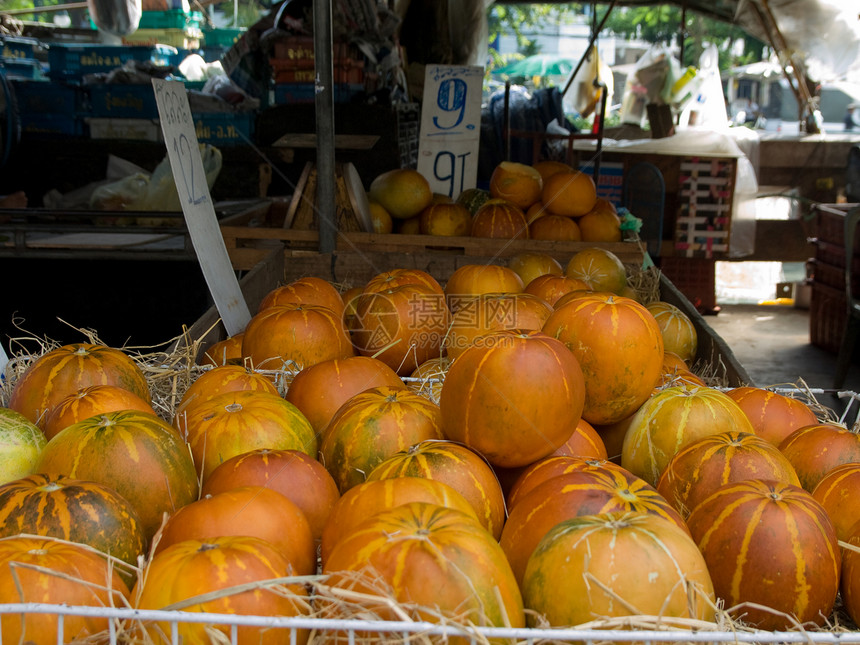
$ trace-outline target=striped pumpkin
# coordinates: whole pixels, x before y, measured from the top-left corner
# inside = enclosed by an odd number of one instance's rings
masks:
[[[440,407],[408,389],[383,386],[367,390],[351,398],[338,410],[325,431],[320,450],[321,460],[335,481],[342,494],[350,488],[365,481],[368,474],[388,457],[413,445],[429,439],[442,439]]]
[[[440,481],[416,477],[397,477],[392,479],[365,482],[350,489],[336,502],[322,534],[321,547],[321,558],[324,565],[337,544],[360,524],[374,514],[409,502],[426,502],[459,510],[474,517],[477,522],[478,517],[469,502],[453,487]]]
[[[234,456],[257,449],[298,450],[312,456],[316,455],[318,446],[315,432],[308,421],[295,406],[277,395],[259,391],[235,391],[218,395],[193,407],[187,414],[185,437],[194,460],[194,465],[203,483],[215,468]]]
[[[128,501],[110,488],[97,482],[74,479],[61,475],[35,474],[0,486],[0,537],[9,537],[20,534],[27,534],[58,538],[87,545],[136,567],[138,555],[144,555],[145,539],[139,515]]]
[[[851,530],[860,519],[860,463],[848,463],[834,468],[821,479],[813,491],[813,496],[823,507],[833,523],[837,536],[840,540],[847,541],[851,535]]]
[[[504,496],[499,482],[490,465],[477,453],[465,446],[456,442],[427,440],[416,444],[387,458],[370,472],[366,481],[373,481],[404,477],[419,477],[442,482],[449,485],[462,494],[474,509],[481,523],[497,540],[500,536],[506,513]]]
[[[529,239],[529,228],[524,212],[517,206],[503,199],[490,199],[479,207],[472,219],[471,236],[475,237],[509,239]]]
[[[466,264],[456,269],[445,284],[444,291],[448,305],[452,313],[456,313],[462,305],[478,295],[489,293],[518,293],[523,292],[524,286],[522,278],[513,270],[507,267],[489,264]]]
[[[585,295],[555,309],[543,328],[544,333],[562,341],[579,361],[585,380],[585,404],[582,416],[590,423],[602,425],[614,423],[633,413],[647,400],[660,377],[664,348],[660,329],[653,317],[643,306],[631,299],[605,293]]]
[[[793,466],[803,488],[811,493],[824,476],[834,468],[844,464],[860,462],[860,435],[841,426],[830,424],[815,424],[797,429],[785,438],[779,445],[779,449]]]
[[[144,373],[128,355],[118,349],[87,343],[77,343],[62,346],[43,355],[30,365],[14,386],[9,399],[9,408],[19,412],[33,422],[43,427],[48,412],[64,398],[85,387],[102,384],[116,385],[132,392],[148,403],[152,400]]]
[[[801,427],[818,423],[817,417],[804,402],[766,389],[753,387],[739,387],[728,391],[727,395],[735,401],[747,416],[756,434],[766,439],[777,446],[790,434]]]
[[[126,606],[129,593],[128,588],[120,576],[103,557],[83,546],[48,538],[14,537],[0,540],[0,603],[41,603],[100,608]],[[107,634],[109,619],[96,616],[64,616],[62,620],[62,635],[58,634],[60,617],[55,614],[30,613],[26,614],[4,614],[0,622],[0,634],[4,643],[31,643],[42,644],[82,642],[97,634],[101,637]]]
[[[469,348],[453,362],[445,378],[440,400],[444,429],[447,438],[464,443],[481,454],[493,465],[506,468],[524,466],[552,453],[568,439],[582,417],[583,402],[586,396],[582,371],[576,359],[562,344],[540,332],[503,331],[485,336],[481,343]]]
[[[441,296],[445,294],[438,281],[428,272],[418,269],[398,268],[378,274],[366,283],[363,288],[363,293],[381,293],[405,285],[417,285],[427,287],[433,292]]]
[[[321,278],[310,276],[306,276],[295,280],[286,285],[275,288],[266,294],[259,306],[258,312],[274,306],[285,305],[312,305],[326,307],[332,310],[339,315],[343,314],[344,304],[339,292],[331,283]]]
[[[750,479],[769,479],[799,486],[799,481],[792,465],[778,449],[766,440],[753,434],[733,431],[715,434],[696,441],[679,451],[670,461],[657,483],[657,489],[685,518],[699,503],[724,484]]]
[[[518,581],[522,581],[528,560],[541,539],[551,528],[560,522],[574,517],[604,513],[635,511],[651,513],[674,523],[686,532],[684,521],[671,505],[651,486],[641,479],[621,469],[611,468],[589,468],[548,479],[534,488],[520,499],[510,510],[500,541]]]
[[[748,480],[724,485],[697,506],[688,517],[687,524],[709,567],[717,596],[723,600],[730,614],[764,630],[783,630],[808,621],[823,626],[833,609],[838,589],[841,559],[835,531],[825,511],[811,495],[797,486],[764,480]],[[752,605],[763,605],[779,613],[758,608]]]
[[[324,565],[322,573],[330,575],[326,584],[370,593],[387,592],[415,619],[438,621],[453,620],[461,624],[520,627],[525,625],[521,595],[501,548],[492,536],[471,516],[456,510],[432,504],[415,502],[383,511],[366,520],[337,545]],[[375,600],[370,596],[358,602],[362,608],[378,610],[384,619],[396,619],[385,599]],[[341,601],[331,606],[329,612],[323,611],[324,617],[334,617],[350,610]],[[432,612],[421,608],[433,607]]]
[[[267,587],[258,583],[289,576],[289,562],[275,547],[260,538],[247,536],[232,536],[198,540],[188,540],[176,544],[153,557],[132,591],[133,607],[140,609],[161,609],[177,605],[182,611],[277,617],[304,616],[308,614],[307,594],[302,585]],[[172,628],[177,627],[179,643],[201,645],[231,639],[230,625],[208,625],[197,622],[142,622],[136,620],[123,625],[132,642],[152,642],[159,645],[171,643]],[[262,645],[278,645],[289,639],[289,631],[263,626],[238,626],[236,643]],[[302,645],[307,642],[309,634],[304,630],[296,630],[295,644]],[[215,592],[242,585],[251,585],[250,589],[219,593]],[[190,603],[184,601],[207,594],[212,596]],[[210,634],[211,629],[225,634],[217,639]]]
[[[206,349],[197,358],[197,364],[203,366],[211,366],[215,367],[230,364],[237,364],[241,363],[242,357],[241,349],[244,332],[240,332],[225,339],[214,343]]]
[[[725,394],[713,388],[692,386],[675,386],[660,391],[645,402],[632,418],[623,442],[621,465],[654,485],[674,455],[688,445],[707,436],[723,432],[744,432],[752,434],[753,430],[747,418],[736,404]]]
[[[297,371],[324,360],[349,357],[355,354],[340,314],[326,307],[311,305],[288,304],[270,307],[256,314],[249,322],[244,332],[242,347],[242,357],[256,369]]]
[[[860,526],[855,525],[852,530],[848,531],[848,537],[844,540],[853,548],[844,548],[843,553],[843,559],[841,571],[840,585],[842,605],[850,618],[856,625],[860,619]]]
[[[559,523],[544,536],[529,559],[523,578],[522,587],[525,607],[535,612],[552,626],[561,627],[585,624],[597,618],[629,616],[637,613],[647,616],[659,616],[661,623],[672,624],[672,617],[710,621],[714,618],[714,590],[706,563],[691,537],[674,523],[649,513],[628,512],[575,517]]]
[[[90,418],[66,428],[49,441],[43,450],[37,472],[49,474],[62,474],[72,478],[94,481],[113,489],[131,503],[140,518],[145,538],[149,540],[161,524],[163,513],[170,513],[198,498],[198,483],[193,461],[186,444],[172,427],[154,415],[137,411],[118,411]]]
[[[690,366],[695,359],[697,350],[698,342],[696,329],[689,317],[678,307],[669,303],[661,301],[656,301],[646,305],[646,309],[653,315],[659,326],[664,340],[664,351],[674,353],[682,359]]]
[[[95,385],[83,388],[59,401],[48,414],[44,426],[44,432],[47,439],[51,438],[68,426],[95,415],[110,412],[129,409],[156,414],[152,406],[137,395],[130,391],[114,385]]]

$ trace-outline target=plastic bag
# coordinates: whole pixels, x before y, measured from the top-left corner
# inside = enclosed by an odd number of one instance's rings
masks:
[[[573,100],[573,106],[577,113],[583,118],[587,117],[594,111],[600,98],[600,88],[595,85],[594,81],[600,78],[600,60],[597,47],[593,46],[586,56],[586,60],[579,69],[573,80],[574,95]]]
[[[138,28],[142,13],[142,0],[87,0],[87,6],[91,17],[98,29],[116,36],[124,36],[135,32]]]
[[[718,64],[718,51],[716,45],[708,43],[700,58],[699,72],[695,75],[698,79],[697,92],[693,100],[689,102],[681,114],[678,125],[702,126],[711,129],[723,129],[728,127],[728,118]]]
[[[654,45],[646,51],[636,64],[634,71],[626,80],[621,107],[622,123],[634,125],[642,127],[647,115],[646,107],[649,103],[664,104],[668,101],[663,99],[671,90],[676,75],[673,71],[673,59],[665,45]]]

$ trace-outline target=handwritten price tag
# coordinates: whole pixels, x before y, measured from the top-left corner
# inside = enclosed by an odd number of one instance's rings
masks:
[[[233,335],[243,330],[250,319],[250,313],[241,291],[222,237],[208,187],[199,146],[184,84],[180,82],[152,79],[162,129],[175,182],[191,240],[207,284],[220,316],[229,335]]]
[[[418,171],[429,181],[433,191],[455,198],[465,189],[476,187],[480,135],[481,99],[483,68],[478,66],[458,66],[428,65],[426,68],[419,142]]]

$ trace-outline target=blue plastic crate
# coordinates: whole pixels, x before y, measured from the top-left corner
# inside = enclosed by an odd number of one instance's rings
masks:
[[[274,104],[310,104],[315,102],[314,83],[279,83],[274,85]],[[360,84],[336,84],[334,88],[334,103],[348,103],[357,95],[364,91],[364,86]]]
[[[216,147],[224,147],[247,144],[249,140],[252,141],[255,118],[255,112],[229,113],[214,112],[216,113],[197,113],[193,116],[197,138],[200,143],[208,143]]]
[[[84,136],[84,123],[82,118],[71,114],[31,113],[21,112],[20,116],[22,137],[37,139],[54,139],[58,137],[79,138]]]
[[[88,93],[92,116],[97,117],[122,118],[138,118],[149,119],[158,117],[158,110],[153,87],[149,84],[129,84],[108,83],[85,86]]]
[[[59,114],[76,114],[81,112],[86,108],[82,90],[78,87],[50,81],[28,80],[19,79],[11,81],[14,90],[19,111],[26,113]]]
[[[88,74],[108,72],[123,65],[130,60],[151,61],[155,50],[152,46],[136,46],[85,44],[55,44],[50,45],[48,52],[49,74],[52,79],[59,80],[81,80],[84,75]]]
[[[6,77],[10,79],[45,79],[44,71],[40,62],[34,59],[14,58],[5,58],[0,60],[0,68],[2,68]]]
[[[17,58],[22,59],[32,59],[36,57],[36,52],[39,42],[37,39],[33,38],[13,36],[0,36],[0,57],[7,59]]]

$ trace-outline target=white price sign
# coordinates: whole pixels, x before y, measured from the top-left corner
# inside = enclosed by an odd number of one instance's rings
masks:
[[[478,66],[461,66],[427,65],[425,75],[419,144],[418,170],[429,182],[433,191],[455,198],[464,190],[476,186],[480,134],[482,81],[484,70]]]
[[[243,330],[250,319],[250,313],[241,291],[221,234],[208,186],[185,87],[182,82],[152,79],[161,126],[166,144],[171,168],[191,240],[207,284],[220,316],[229,335],[233,335]]]

